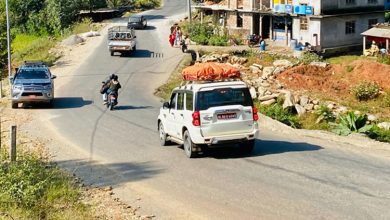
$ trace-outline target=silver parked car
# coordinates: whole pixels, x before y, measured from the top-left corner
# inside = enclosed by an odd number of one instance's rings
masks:
[[[37,62],[26,62],[18,68],[16,68],[16,72],[14,76],[10,78],[11,86],[12,84],[11,91],[12,108],[17,108],[19,103],[46,103],[50,106],[52,106],[54,98],[54,81],[52,80],[56,78],[56,75],[52,75],[47,65],[42,62]]]

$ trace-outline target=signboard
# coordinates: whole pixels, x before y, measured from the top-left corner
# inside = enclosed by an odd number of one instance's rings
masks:
[[[279,13],[295,14],[302,15],[313,15],[313,8],[312,6],[300,5],[282,4],[277,4],[275,5],[274,6],[273,11]],[[273,1],[277,1],[279,0],[275,0]]]

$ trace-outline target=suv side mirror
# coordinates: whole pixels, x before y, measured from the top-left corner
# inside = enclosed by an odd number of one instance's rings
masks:
[[[52,79],[56,79],[58,77],[56,75],[52,75],[51,78]]]
[[[170,107],[170,106],[169,102],[164,102],[163,104],[163,108],[166,109]]]

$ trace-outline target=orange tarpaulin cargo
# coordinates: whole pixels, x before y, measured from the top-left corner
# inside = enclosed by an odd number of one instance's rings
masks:
[[[240,78],[240,71],[234,67],[231,66],[227,64],[221,63],[211,62],[207,62],[209,63],[196,63],[195,65],[185,68],[182,72],[183,79],[189,81],[214,80],[218,80],[232,78]]]

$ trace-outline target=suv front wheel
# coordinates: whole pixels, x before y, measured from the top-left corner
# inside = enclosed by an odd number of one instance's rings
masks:
[[[200,147],[192,142],[189,132],[187,130],[184,132],[183,139],[183,146],[185,153],[188,158],[192,158],[196,157],[198,152],[200,151]]]
[[[12,108],[14,109],[18,108],[18,103],[16,102],[12,102],[11,105]]]

